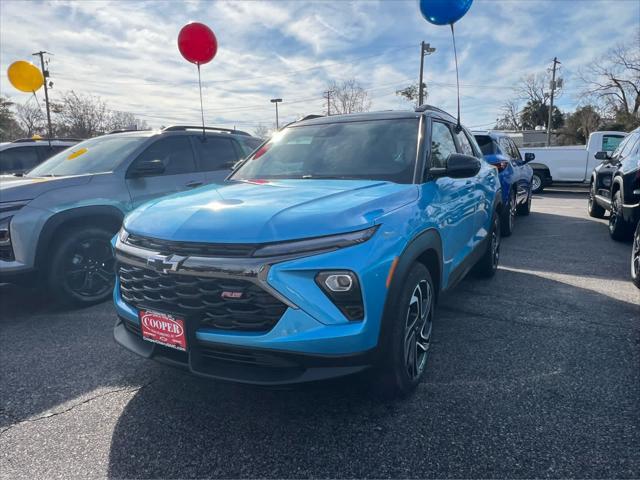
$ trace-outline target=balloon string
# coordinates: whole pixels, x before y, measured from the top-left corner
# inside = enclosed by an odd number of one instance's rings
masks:
[[[199,91],[200,95],[201,113],[202,118],[202,122],[203,140],[205,137],[205,127],[204,112],[203,105],[202,88],[201,81],[200,64],[198,63],[197,65],[198,73]]]
[[[456,129],[457,127],[458,133],[461,129],[461,125],[460,118],[461,118],[460,111],[460,90],[459,81],[458,64],[456,44],[455,38],[454,27],[453,23],[450,24],[453,42],[454,54],[456,70],[457,94],[457,124]]]

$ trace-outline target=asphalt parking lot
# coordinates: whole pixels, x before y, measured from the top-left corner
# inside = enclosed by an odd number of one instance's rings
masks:
[[[610,241],[604,221],[587,218],[585,193],[555,191],[534,197],[532,216],[517,219],[515,234],[503,243],[501,269],[492,281],[465,279],[439,306],[427,378],[412,398],[389,403],[372,397],[359,379],[290,390],[266,390],[204,381],[138,358],[117,346],[112,340],[113,312],[110,302],[75,312],[48,307],[36,293],[7,286],[0,287],[2,306],[0,314],[0,475],[4,478],[333,477],[640,477],[640,292],[629,281],[630,245]]]

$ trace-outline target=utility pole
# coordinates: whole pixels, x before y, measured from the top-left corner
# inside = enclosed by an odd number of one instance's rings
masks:
[[[327,100],[327,116],[330,116],[330,101],[331,97],[330,96],[332,92],[331,90],[328,90],[324,92],[324,96]]]
[[[279,126],[278,109],[278,103],[282,102],[283,101],[282,98],[273,98],[275,99],[271,99],[270,102],[275,104],[276,120],[276,130],[279,130]]]
[[[548,148],[550,145],[551,133],[554,97],[554,93],[556,88],[556,65],[562,63],[557,60],[557,57],[554,57],[553,63],[551,87],[550,104],[548,115],[547,133],[546,144]]]
[[[423,41],[421,43],[420,73],[419,74],[419,82],[418,89],[419,87],[418,98],[418,106],[422,105],[424,101],[423,77],[424,61],[424,56],[429,55],[435,52],[437,49],[430,47],[430,44]]]
[[[34,56],[40,56],[41,68],[44,79],[44,85],[45,99],[47,118],[48,127],[49,147],[51,147],[52,129],[49,100],[48,93],[48,84],[49,72],[45,68],[44,58],[44,54],[51,54],[45,51],[41,51],[31,54]]]

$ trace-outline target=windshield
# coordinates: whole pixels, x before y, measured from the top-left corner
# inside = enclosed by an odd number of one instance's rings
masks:
[[[499,153],[496,145],[490,136],[486,135],[475,135],[475,138],[480,148],[483,155],[493,155]]]
[[[81,142],[53,156],[38,166],[28,172],[27,177],[60,176],[90,174],[110,172],[129,154],[149,137],[135,136],[101,136]]]
[[[419,125],[419,120],[415,118],[311,125],[291,126],[273,136],[271,140],[258,150],[231,176],[232,180],[285,179],[306,179],[323,178],[384,180],[399,183],[411,183],[414,172]]]

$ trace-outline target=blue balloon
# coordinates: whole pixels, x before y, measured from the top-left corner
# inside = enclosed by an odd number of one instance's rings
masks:
[[[446,25],[454,23],[464,16],[472,4],[473,0],[420,0],[420,11],[424,18],[429,22],[436,25]]]

